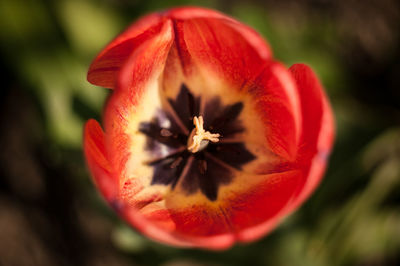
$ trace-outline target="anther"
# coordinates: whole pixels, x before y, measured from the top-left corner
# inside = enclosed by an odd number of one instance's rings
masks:
[[[205,131],[203,127],[204,127],[204,121],[202,116],[197,117],[195,116],[193,120],[195,127],[192,131],[189,137],[187,144],[188,150],[192,152],[193,153],[195,153],[203,149],[207,146],[210,141],[213,142],[218,142],[219,140],[220,134],[216,133],[210,133],[209,131]]]

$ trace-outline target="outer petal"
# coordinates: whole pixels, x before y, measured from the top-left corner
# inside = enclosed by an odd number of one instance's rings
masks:
[[[329,156],[333,142],[334,134],[334,123],[332,110],[326,96],[318,79],[310,67],[303,64],[295,64],[289,69],[296,81],[301,101],[303,121],[303,129],[300,144],[298,164],[303,170],[304,174],[304,178],[299,187],[296,198],[292,204],[292,208],[295,208],[309,196],[319,183],[322,177],[326,165],[326,161]]]
[[[196,237],[190,235],[184,234],[179,233],[175,231],[169,231],[162,228],[156,226],[134,208],[127,206],[122,212],[122,216],[128,221],[135,227],[148,236],[153,239],[167,244],[172,245],[183,247],[200,247],[215,250],[220,250],[225,249],[229,247],[233,244],[235,240],[233,234],[221,234],[212,236]],[[162,215],[166,215],[170,217],[169,211],[164,211]]]
[[[185,7],[181,8],[177,8],[167,11],[167,15],[176,20],[181,20],[197,18],[217,18],[220,22],[229,26],[243,36],[253,47],[259,53],[262,58],[266,59],[270,59],[272,55],[271,51],[268,44],[255,30],[248,26],[243,24],[238,21],[219,12],[214,10],[196,7]]]
[[[112,175],[112,168],[107,158],[104,140],[104,134],[98,122],[92,119],[86,123],[84,131],[84,151],[90,171],[92,174],[94,181],[104,197],[109,202],[116,198],[118,194],[118,181],[116,177]]]
[[[296,84],[292,77],[285,67],[278,63],[272,63],[267,66],[255,81],[249,91],[253,96],[260,116],[266,127],[266,138],[270,147],[275,153],[289,161],[294,161],[296,157],[301,130],[301,122],[299,97],[296,89]]]
[[[232,219],[232,223],[239,228],[237,235],[237,240],[244,242],[248,242],[258,238],[272,230],[281,220],[287,214],[286,209],[291,200],[300,180],[301,174],[299,171],[296,170],[273,174],[265,176],[265,180],[258,186],[240,196],[231,203],[234,211]]]
[[[166,15],[174,19],[185,20],[185,19],[200,18],[226,18],[232,20],[232,18],[228,17],[225,15],[217,11],[210,9],[198,7],[193,7],[188,6],[184,7],[180,7],[171,9],[166,11]]]
[[[244,35],[238,34],[238,31],[226,23],[219,19],[211,18],[195,18],[176,22],[175,28],[177,36],[179,36],[178,45],[184,42],[191,57],[195,64],[217,74],[220,78],[229,82],[233,85],[235,89],[239,89],[245,86],[247,82],[253,80],[262,70],[266,62],[260,53],[251,44]]]
[[[263,180],[256,185],[244,189],[239,193],[232,193],[221,202],[214,205],[193,205],[189,208],[179,209],[170,209],[170,216],[176,225],[176,232],[184,235],[214,237],[214,236],[227,237],[231,236],[232,240],[237,240],[245,242],[258,238],[273,228],[280,220],[285,213],[281,213],[290,200],[298,185],[299,175],[299,171],[288,171],[288,172],[259,176],[246,176],[249,180],[254,179]]]
[[[105,47],[92,63],[89,69],[87,78],[89,82],[95,85],[111,88],[115,88],[115,82],[118,72],[125,61],[139,46],[159,33],[162,27],[164,18],[159,13],[154,13],[140,19]]]

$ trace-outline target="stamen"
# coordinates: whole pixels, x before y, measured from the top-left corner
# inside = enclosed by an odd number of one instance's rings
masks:
[[[192,152],[193,153],[195,153],[203,149],[208,145],[209,141],[214,142],[218,142],[219,140],[220,134],[216,133],[210,133],[209,131],[205,131],[203,127],[204,125],[203,116],[198,116],[200,117],[195,116],[193,120],[195,127],[192,131],[189,137],[187,145],[188,146],[188,150]]]
[[[182,157],[179,157],[175,160],[174,160],[170,166],[171,169],[175,168],[180,164],[183,159]]]
[[[160,135],[164,137],[169,137],[173,135],[173,134],[170,130],[163,128],[162,128],[160,132]]]
[[[207,170],[207,161],[205,160],[202,160],[198,161],[198,168],[201,174],[205,174]]]

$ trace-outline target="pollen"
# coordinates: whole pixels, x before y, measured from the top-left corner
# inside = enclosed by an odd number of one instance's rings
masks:
[[[212,133],[204,129],[204,121],[202,116],[197,117],[196,115],[193,119],[193,122],[195,127],[192,131],[188,139],[187,146],[187,148],[190,152],[195,153],[204,149],[208,145],[210,141],[215,143],[219,141],[220,134],[216,133]]]

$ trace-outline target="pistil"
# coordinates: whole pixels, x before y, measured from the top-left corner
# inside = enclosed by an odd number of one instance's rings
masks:
[[[187,146],[187,148],[190,152],[195,153],[204,149],[208,145],[210,141],[215,143],[219,141],[220,134],[216,133],[212,133],[204,130],[204,121],[202,116],[197,117],[196,115],[193,119],[193,122],[195,127],[192,131],[188,139]]]

